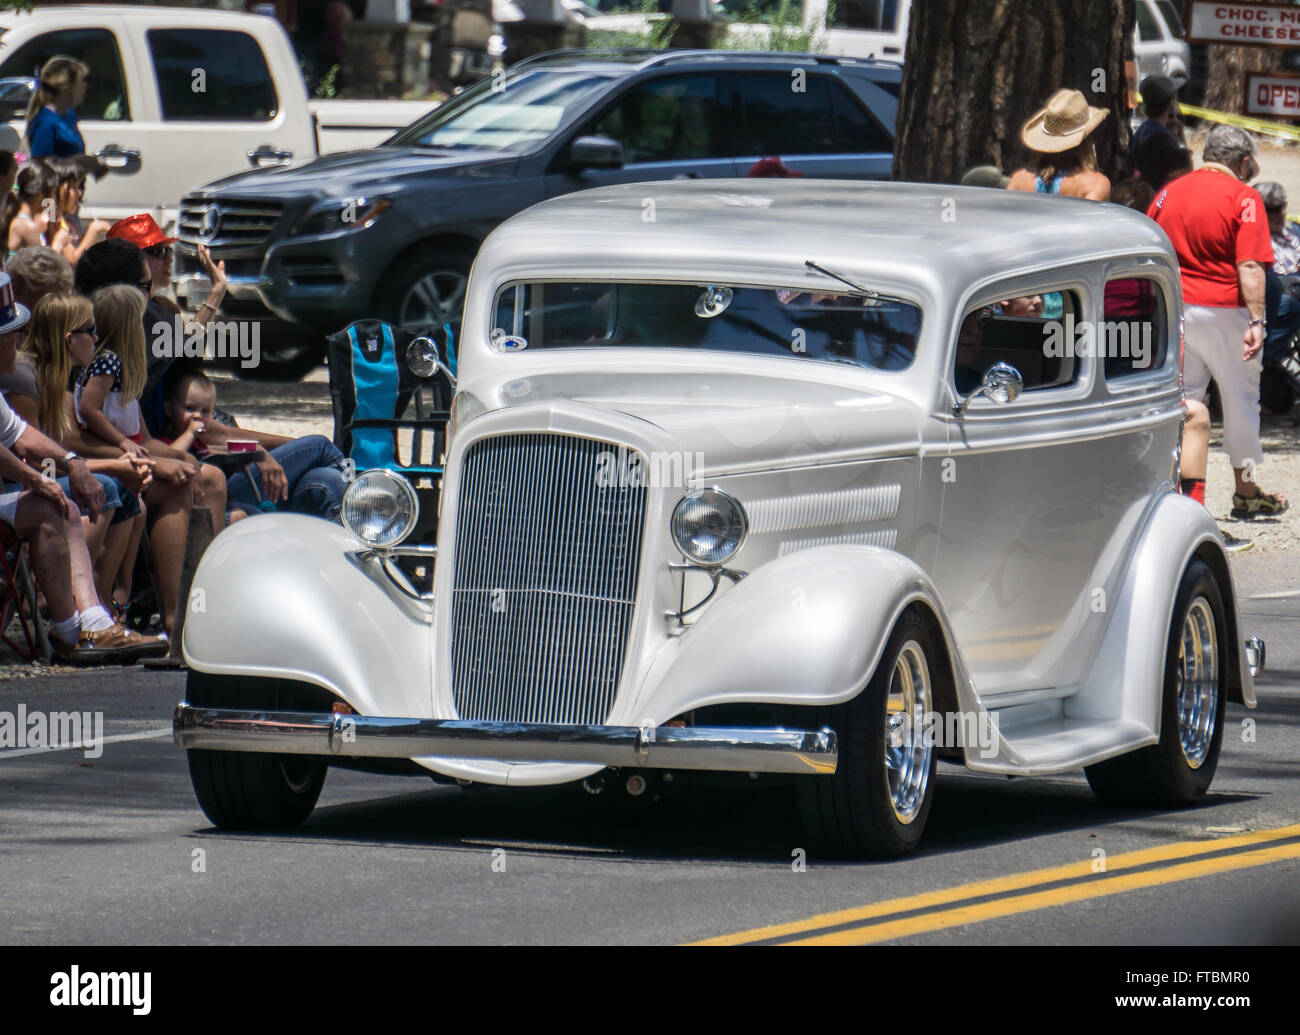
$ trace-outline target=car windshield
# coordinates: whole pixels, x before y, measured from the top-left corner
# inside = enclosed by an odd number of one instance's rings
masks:
[[[583,71],[533,69],[499,79],[489,76],[462,95],[397,134],[388,141],[389,145],[449,149],[482,148],[505,151],[521,151],[547,138],[583,107],[591,96],[609,85],[610,77]]]
[[[624,347],[691,348],[841,362],[876,370],[894,371],[908,368],[915,357],[921,322],[921,309],[912,303],[882,296],[865,298],[846,289],[840,292],[812,292],[798,288],[730,286],[725,284],[669,283],[518,282],[505,285],[497,295],[491,334],[496,346],[504,351],[564,347]]]

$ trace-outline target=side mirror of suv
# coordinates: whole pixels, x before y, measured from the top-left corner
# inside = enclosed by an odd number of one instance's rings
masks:
[[[571,171],[580,171],[586,169],[612,169],[621,168],[624,164],[624,155],[620,144],[609,138],[598,136],[578,137],[571,146],[569,155]]]
[[[27,106],[35,86],[35,80],[28,77],[13,77],[11,78],[0,78],[0,121],[9,121],[25,118]]]

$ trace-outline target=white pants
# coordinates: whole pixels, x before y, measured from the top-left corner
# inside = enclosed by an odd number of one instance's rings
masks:
[[[1183,376],[1184,390],[1188,398],[1204,402],[1211,378],[1217,383],[1223,411],[1224,447],[1234,468],[1252,468],[1262,462],[1263,454],[1259,436],[1259,390],[1262,367],[1262,352],[1249,361],[1243,361],[1244,336],[1250,321],[1248,309],[1189,306],[1185,308]]]

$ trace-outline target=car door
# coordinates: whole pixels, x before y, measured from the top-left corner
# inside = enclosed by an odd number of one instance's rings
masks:
[[[797,67],[773,72],[744,72],[732,77],[740,112],[736,144],[738,173],[743,176],[762,158],[780,156],[786,167],[808,178],[888,179],[892,168],[892,135],[839,80],[807,68]]]
[[[21,43],[17,37],[23,28],[21,22],[5,36],[6,49],[12,48],[0,63],[0,78],[33,77],[48,58],[62,54],[77,58],[90,68],[85,99],[76,113],[87,151],[120,168],[97,182],[89,181],[83,202],[83,214],[112,220],[150,209],[153,198],[154,163],[147,159],[144,126],[149,114],[136,77],[128,77],[124,70],[139,67],[129,42],[122,37],[122,19],[113,15],[95,15],[95,26],[71,26],[35,34]],[[25,130],[25,120],[19,118],[10,123],[21,136]]]
[[[256,35],[237,29],[198,27],[165,27],[140,19],[131,21],[136,49],[144,58],[150,89],[155,99],[155,117],[141,128],[147,154],[156,154],[155,190],[158,202],[166,206],[172,220],[182,195],[213,180],[254,167],[313,156],[314,148],[306,112],[305,88],[298,77],[282,83],[273,78],[268,57]]]
[[[1041,690],[1064,694],[1084,676],[1079,644],[1095,614],[1099,511],[1107,482],[1109,454],[1093,445],[1105,428],[1105,411],[1089,401],[1094,361],[1060,345],[1083,321],[1083,284],[1057,293],[1064,316],[1016,315],[1017,304],[1011,297],[972,308],[965,314],[947,366],[948,385],[957,398],[967,398],[993,363],[1008,363],[1022,374],[1025,390],[1017,401],[1002,404],[980,398],[958,415],[948,405],[937,414],[948,427],[939,546],[934,579],[975,686],[982,695]],[[1035,298],[1021,289],[1013,297]]]
[[[678,178],[717,178],[737,175],[736,163],[730,156],[728,125],[729,99],[718,75],[709,72],[665,76],[636,81],[593,116],[583,121],[558,151],[547,178],[546,194],[552,196],[599,186]],[[568,149],[574,139],[586,136],[602,136],[616,141],[623,148],[624,163],[621,168],[572,171],[566,168]]]

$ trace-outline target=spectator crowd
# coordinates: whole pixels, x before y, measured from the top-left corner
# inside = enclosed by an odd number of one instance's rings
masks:
[[[87,181],[107,171],[98,160],[85,154],[74,111],[85,90],[87,68],[69,57],[47,61],[27,117],[29,160],[21,168],[13,152],[0,151],[0,229],[6,244],[0,271],[0,549],[12,554],[25,542],[49,622],[51,644],[58,657],[79,663],[122,662],[167,652],[174,623],[190,517],[195,507],[209,508],[214,533],[248,515],[281,508],[336,521],[344,487],[345,458],[321,435],[296,440],[239,426],[217,407],[215,384],[202,370],[202,359],[184,357],[172,333],[181,310],[169,297],[173,239],[146,213],[113,223],[81,217]],[[213,287],[195,319],[201,328],[216,316],[226,289],[225,269],[200,246],[199,254]],[[131,614],[140,560],[146,565],[156,592],[157,626],[141,633],[149,618]],[[257,444],[260,459],[227,473],[213,462],[234,438]]]

